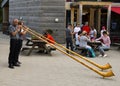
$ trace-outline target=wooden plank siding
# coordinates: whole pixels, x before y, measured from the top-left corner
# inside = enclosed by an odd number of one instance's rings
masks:
[[[52,29],[53,31],[53,35],[56,41],[60,43],[65,43],[65,34],[64,36],[65,30],[65,0],[9,0],[9,18],[10,22],[13,18],[16,18],[23,17],[23,19],[26,25],[40,33],[41,33],[46,29]],[[58,23],[54,22],[55,18],[58,18],[59,19]]]

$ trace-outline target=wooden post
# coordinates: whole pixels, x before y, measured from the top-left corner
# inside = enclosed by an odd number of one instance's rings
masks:
[[[71,23],[73,26],[74,22],[74,8],[71,8]]]
[[[79,8],[77,8],[77,25],[79,23],[80,25],[80,19],[79,21],[80,16],[79,12]]]
[[[2,28],[3,33],[8,34],[8,30],[9,22],[9,8],[7,7],[3,7],[3,15]]]
[[[81,26],[82,24],[82,18],[83,6],[82,4],[79,4],[79,20]]]
[[[90,26],[94,26],[94,9],[92,8],[90,8]]]
[[[110,27],[111,15],[111,6],[110,4],[108,8],[107,21],[107,29],[110,34]]]
[[[101,26],[100,28],[101,24],[101,9],[99,7],[98,12],[98,27],[97,25],[98,29],[98,32],[100,32]]]
[[[9,14],[8,11],[9,13],[9,8],[7,7],[3,7],[3,22],[8,22],[9,20]]]

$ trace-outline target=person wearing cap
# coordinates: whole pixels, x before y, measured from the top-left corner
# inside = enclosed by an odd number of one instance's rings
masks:
[[[81,36],[80,37],[80,42],[79,46],[82,48],[84,48],[88,50],[88,55],[87,56],[91,57],[95,57],[95,54],[91,46],[88,45],[87,42],[90,42],[90,38],[88,36],[86,31],[83,31]]]

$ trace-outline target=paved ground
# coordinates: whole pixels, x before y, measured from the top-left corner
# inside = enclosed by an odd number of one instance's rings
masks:
[[[6,66],[8,66],[7,62],[9,50],[9,37],[0,33],[0,86],[120,86],[120,51],[118,51],[116,47],[113,47],[110,51],[106,51],[109,56],[105,58],[99,57],[94,58],[90,58],[90,60],[92,60],[100,64],[106,64],[108,61],[112,66],[113,67],[112,69],[116,76],[108,78],[103,79],[103,78],[94,72],[90,70],[82,65],[73,60],[67,56],[63,54],[58,51],[52,52],[52,56],[47,55],[43,54],[32,53],[30,56],[26,56],[25,53],[25,52],[20,55],[20,59],[22,63],[21,67],[17,67],[14,69],[10,69]]]

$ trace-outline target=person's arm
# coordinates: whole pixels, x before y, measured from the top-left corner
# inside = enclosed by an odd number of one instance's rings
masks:
[[[111,42],[110,37],[108,35],[108,39],[107,42],[108,40],[107,46],[110,46]]]
[[[94,30],[94,37],[97,38],[97,32],[98,31]]]
[[[25,35],[27,33],[28,29],[27,27],[22,24],[23,25],[18,25],[20,29],[20,33],[21,35]],[[24,27],[23,28],[23,26],[24,26]]]
[[[73,31],[71,31],[70,34],[73,35],[76,33]]]
[[[86,41],[89,42],[90,42],[90,39],[88,35],[86,35]]]
[[[20,30],[20,28],[19,27],[15,27],[18,28],[14,31],[13,32],[13,27],[9,27],[10,32],[12,36],[15,36]]]
[[[74,28],[72,27],[70,31],[71,31],[71,35],[72,35],[76,34],[74,32]]]
[[[28,29],[26,28],[24,31],[22,28],[20,34],[23,35],[25,35],[27,33]]]
[[[100,37],[95,40],[98,41],[102,39],[102,37]]]
[[[80,42],[80,35],[78,35],[78,39]]]

